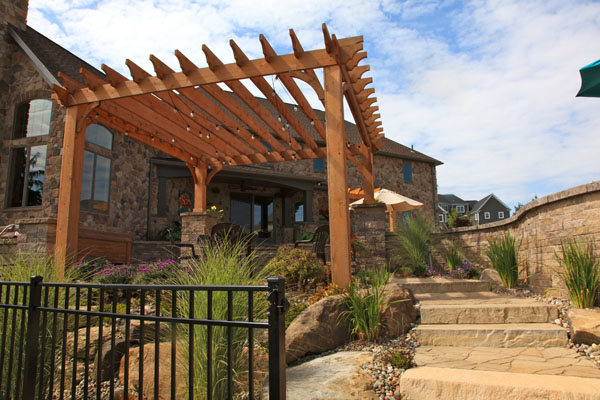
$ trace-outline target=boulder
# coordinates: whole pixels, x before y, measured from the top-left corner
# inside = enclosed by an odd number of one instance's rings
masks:
[[[382,322],[383,326],[380,333],[383,337],[396,337],[409,331],[412,323],[416,322],[418,312],[414,305],[414,297],[410,289],[404,289],[400,284],[392,283],[385,286],[384,305],[384,311],[382,317]]]
[[[569,310],[567,316],[572,337],[572,341],[576,344],[586,344],[590,345],[594,343],[600,343],[600,308],[590,309],[578,309],[574,308]]]
[[[158,399],[171,399],[171,343],[167,342],[159,343],[159,358],[158,363],[160,367],[158,376],[159,382]],[[154,398],[155,345],[153,344],[145,344],[143,351],[143,385],[141,398]],[[140,392],[139,381],[140,347],[132,347],[129,352],[129,386],[132,390]],[[184,370],[187,366],[187,362],[181,362],[177,361],[176,370],[176,399],[180,399],[187,398],[187,375]],[[124,383],[125,363],[125,356],[120,360],[119,377],[120,381]]]
[[[286,362],[290,363],[308,354],[318,354],[330,350],[347,342],[349,338],[349,327],[347,318],[343,317],[343,312],[346,311],[342,296],[337,295],[324,298],[307,308],[297,317],[292,322],[286,330]]]
[[[490,282],[494,285],[502,285],[502,282],[499,274],[496,270],[491,268],[487,268],[482,271],[480,278],[480,280]]]
[[[122,357],[125,353],[127,346],[125,338],[116,336],[115,339],[115,345],[113,349],[110,339],[103,343],[101,350],[99,351],[95,360],[95,373],[100,369],[101,382],[112,378],[119,369],[119,364]]]
[[[373,361],[373,353],[352,351],[350,352],[341,352],[318,358],[286,370],[286,394],[288,400],[345,399],[378,399],[373,389],[373,380],[360,366]],[[263,387],[263,398],[268,398],[268,378]]]

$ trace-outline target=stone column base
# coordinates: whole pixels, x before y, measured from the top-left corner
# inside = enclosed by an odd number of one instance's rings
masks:
[[[181,243],[188,243],[194,245],[197,254],[199,254],[199,250],[197,240],[200,235],[210,236],[212,227],[217,223],[218,218],[216,215],[206,212],[188,212],[180,214],[181,218]],[[191,251],[182,247],[181,256],[191,256]]]
[[[384,203],[376,203],[374,204],[367,204],[355,205],[350,215],[351,221],[351,232],[355,238],[366,242],[369,248],[369,254],[362,257],[358,256],[355,261],[357,271],[364,270],[372,270],[385,265],[386,243],[385,237],[386,231],[386,208]]]

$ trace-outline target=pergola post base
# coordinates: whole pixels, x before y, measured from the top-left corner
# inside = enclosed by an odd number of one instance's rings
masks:
[[[203,235],[210,236],[212,227],[217,223],[218,216],[207,212],[186,212],[180,214],[181,218],[181,243],[188,243],[196,246],[198,245],[197,240],[199,235]],[[189,251],[189,249],[182,248],[182,253],[185,251]],[[191,256],[191,254],[182,254],[180,256]]]
[[[384,203],[375,203],[373,204],[364,204],[354,205],[351,215],[351,229],[356,238],[367,243],[369,253],[361,257],[358,254],[355,260],[356,270],[372,270],[385,265],[386,259],[386,208]]]

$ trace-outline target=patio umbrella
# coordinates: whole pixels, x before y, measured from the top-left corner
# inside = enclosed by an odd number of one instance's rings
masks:
[[[393,191],[386,189],[381,189],[374,194],[375,199],[380,201],[386,204],[386,208],[390,215],[390,229],[393,233],[395,229],[395,213],[414,210],[421,208],[423,204],[417,201],[401,195]],[[363,204],[364,198],[351,203],[350,205],[354,205]]]
[[[580,73],[582,81],[581,89],[579,91],[576,96],[583,97],[600,97],[600,60],[599,60],[580,69]]]

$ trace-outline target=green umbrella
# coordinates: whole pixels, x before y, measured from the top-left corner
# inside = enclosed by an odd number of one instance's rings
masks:
[[[581,88],[576,96],[585,97],[600,97],[600,60],[599,60],[580,69],[580,71],[582,82]]]

